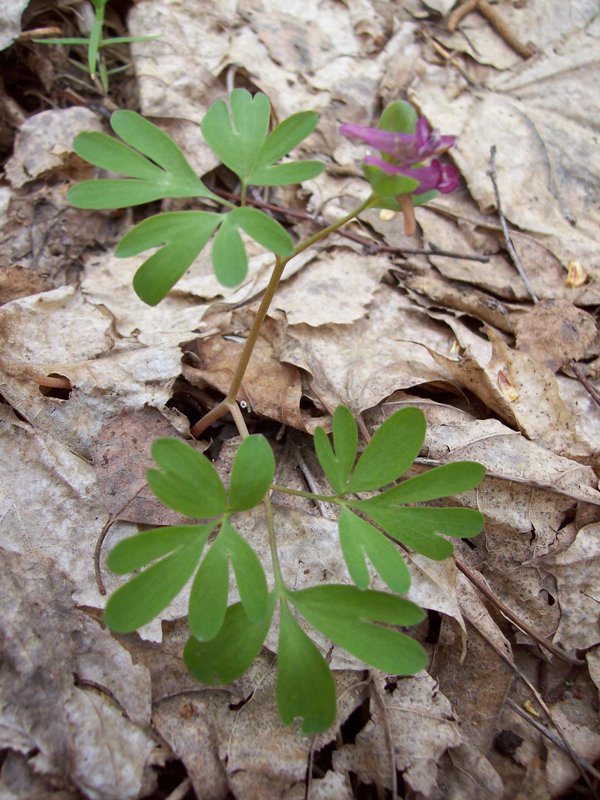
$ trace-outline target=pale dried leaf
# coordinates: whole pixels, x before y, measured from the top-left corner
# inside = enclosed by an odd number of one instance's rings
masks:
[[[150,774],[144,776],[148,759],[155,743],[143,730],[127,719],[110,698],[114,687],[122,697],[126,688],[117,686],[114,678],[106,685],[105,678],[117,672],[132,693],[126,704],[138,709],[136,716],[149,720],[149,686],[145,669],[132,665],[129,655],[115,643],[102,643],[108,636],[73,607],[71,593],[74,588],[47,559],[30,555],[22,556],[3,550],[0,569],[1,595],[4,599],[1,686],[3,714],[14,728],[17,741],[4,737],[3,746],[22,750],[22,740],[27,739],[26,755],[35,750],[29,761],[36,771],[77,788],[92,800],[136,800]],[[74,685],[74,674],[81,679],[99,679],[107,694]],[[95,658],[99,663],[92,669],[85,663]]]
[[[47,175],[58,170],[68,168],[68,162],[74,158],[72,143],[75,136],[84,131],[102,131],[103,127],[95,113],[87,108],[75,106],[63,109],[44,111],[29,117],[22,126],[16,138],[14,152],[6,165],[6,175],[13,188],[19,188],[30,181]]]
[[[599,618],[600,590],[600,524],[591,524],[580,529],[575,540],[568,549],[555,555],[547,556],[537,562],[554,575],[557,580],[561,612],[560,623],[554,639],[567,649],[586,649],[600,643]]]
[[[28,0],[2,0],[0,7],[0,15],[3,23],[0,35],[0,50],[3,50],[10,46],[19,35],[21,31],[21,17],[28,5]]]

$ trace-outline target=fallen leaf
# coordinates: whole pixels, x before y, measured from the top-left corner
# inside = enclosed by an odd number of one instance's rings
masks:
[[[518,319],[515,328],[517,349],[528,353],[539,362],[545,364],[554,372],[572,360],[578,361],[585,356],[597,335],[596,323],[592,315],[563,300],[547,300],[538,304]]]
[[[142,790],[150,788],[152,781],[148,761],[155,742],[139,727],[125,717],[110,698],[114,688],[122,696],[125,680],[134,694],[133,702],[147,722],[149,718],[149,685],[145,669],[133,666],[128,655],[115,644],[105,648],[100,643],[105,634],[79,611],[74,608],[71,596],[74,586],[60,574],[49,560],[38,555],[20,555],[3,550],[0,569],[1,595],[4,599],[0,690],[2,697],[4,732],[2,745],[26,754],[34,770],[70,787],[77,787],[85,796],[100,800],[136,800]],[[90,666],[84,669],[87,679],[114,676],[104,691],[75,685],[74,676],[79,674],[79,654],[83,645],[86,662],[94,658],[100,662],[90,674]],[[14,732],[6,737],[8,723]],[[120,675],[120,686],[114,678]]]

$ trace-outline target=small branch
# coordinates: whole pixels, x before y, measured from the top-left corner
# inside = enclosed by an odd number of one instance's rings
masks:
[[[490,257],[471,253],[459,253],[455,251],[440,250],[434,247],[430,248],[399,248],[380,244],[367,237],[339,229],[338,235],[361,245],[367,249],[370,254],[386,253],[396,255],[415,255],[442,256],[485,263],[490,263]],[[253,199],[248,199],[247,205],[270,211],[283,216],[312,222],[329,227],[332,223],[322,215],[315,216],[308,213]],[[220,191],[219,195],[226,199],[239,200],[239,196],[230,192]]]
[[[487,0],[464,0],[449,16],[447,22],[447,28],[449,32],[454,33],[461,21],[471,12],[477,11],[485,17],[493,28],[511,49],[526,60],[536,52],[536,47],[531,43],[523,44],[503,18],[490,4]]]
[[[563,742],[530,714],[525,711],[516,703],[512,699],[508,698],[506,702],[511,709],[530,724],[557,747],[571,755],[568,751]],[[583,769],[596,780],[600,780],[600,772],[585,759],[574,753],[575,758],[582,769]]]
[[[596,387],[592,384],[576,362],[572,359],[569,364],[577,379],[584,387],[596,403],[600,406],[600,393]]]
[[[492,592],[480,578],[464,563],[455,555],[455,562],[457,567],[480,592],[508,619],[518,628],[539,644],[542,647],[568,663],[578,666],[585,665],[586,662],[568,654],[533,630],[529,625],[522,620]]]
[[[507,250],[515,267],[534,303],[539,302],[539,299],[530,283],[525,270],[515,249],[509,233],[506,221],[502,211],[501,203],[497,181],[496,164],[496,147],[494,144],[490,150],[490,166],[489,175],[493,185],[498,215],[502,229]]]

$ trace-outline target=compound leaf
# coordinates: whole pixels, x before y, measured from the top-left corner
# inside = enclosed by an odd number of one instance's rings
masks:
[[[204,247],[221,221],[223,216],[216,213],[200,211],[178,211],[155,215],[143,221],[131,229],[121,240],[116,249],[116,256],[121,257],[132,256],[151,248],[157,247],[161,248],[144,262],[134,276],[133,285],[136,292],[143,301],[152,306],[162,300],[193,262]]]
[[[158,438],[153,444],[151,450],[152,456],[162,471],[148,469],[147,480],[154,494],[167,506],[187,516],[198,518],[209,518],[222,514],[225,510],[227,501],[224,487],[218,474],[207,458],[182,441],[172,438]]]
[[[365,492],[379,488],[395,480],[407,470],[417,456],[425,440],[426,424],[424,414],[418,408],[405,408],[396,412],[385,421],[375,433],[360,457],[346,488],[346,492]]]
[[[336,720],[336,707],[335,686],[333,677],[320,651],[295,620],[284,600],[281,604],[276,691],[277,704],[280,716],[284,724],[289,725],[297,718],[301,718],[300,735],[309,736],[325,730]]]
[[[270,488],[275,472],[275,462],[272,449],[264,436],[260,435],[251,435],[242,441],[236,453],[233,463],[229,489],[230,505],[230,510],[238,512],[250,509],[258,505]]]
[[[287,162],[258,170],[252,174],[249,183],[262,186],[272,186],[299,183],[316,177],[322,173],[326,165],[322,162],[314,160]]]
[[[366,561],[367,557],[381,578],[393,592],[406,593],[410,586],[410,574],[401,554],[393,543],[366,521],[358,517],[346,508],[342,508],[338,520],[340,542],[343,554],[351,577],[358,588],[364,589],[368,588],[370,576]]]
[[[215,526],[211,523],[204,525],[186,525],[157,528],[148,530],[122,540],[113,547],[107,559],[107,565],[111,571],[117,574],[124,574],[136,570],[157,559],[194,541],[201,542],[203,547]]]
[[[260,169],[272,165],[291,152],[301,142],[311,134],[318,124],[319,116],[316,112],[310,111],[294,113],[278,124],[266,138],[259,152],[256,167]]]
[[[422,609],[410,601],[391,594],[369,590],[361,590],[356,587],[331,584],[288,593],[288,598],[306,620],[331,640],[366,663],[392,675],[412,675],[427,665],[427,654],[419,643],[400,632],[377,624],[414,625],[422,621],[425,615]]]
[[[269,630],[275,605],[275,595],[270,595],[265,616],[260,622],[254,623],[247,616],[240,602],[227,608],[223,624],[216,636],[209,641],[200,641],[191,636],[184,649],[183,658],[191,674],[198,680],[207,685],[221,685],[229,683],[241,677],[251,665],[259,653]]]
[[[97,167],[127,176],[127,180],[99,179],[81,182],[69,190],[68,197],[70,204],[80,208],[121,208],[169,197],[203,197],[219,200],[199,179],[174,141],[158,127],[133,111],[123,110],[114,112],[111,118],[111,126],[126,144],[121,143],[101,133],[89,132],[78,134],[73,143],[74,152]]]
[[[180,592],[195,570],[204,543],[200,539],[178,549],[138,575],[115,591],[108,601],[104,614],[105,621],[110,629],[119,633],[131,632],[154,619]]]

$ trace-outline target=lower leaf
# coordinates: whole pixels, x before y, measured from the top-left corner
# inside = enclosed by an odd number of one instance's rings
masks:
[[[216,636],[210,641],[200,641],[191,636],[186,645],[182,656],[191,674],[200,681],[209,685],[222,685],[232,682],[243,675],[258,655],[264,642],[270,626],[275,605],[275,595],[270,595],[267,611],[261,623],[254,623],[249,620],[241,604],[237,603],[228,608],[221,628]]]
[[[319,650],[295,620],[288,607],[286,602],[282,601],[281,608],[278,654],[278,667],[276,689],[276,698],[280,716],[285,725],[289,725],[297,718],[301,718],[300,735],[308,736],[324,731],[336,720],[335,684],[330,670]]]

